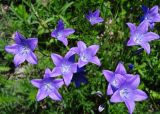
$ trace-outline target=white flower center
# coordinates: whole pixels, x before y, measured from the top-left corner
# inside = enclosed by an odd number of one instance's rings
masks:
[[[52,83],[48,83],[44,84],[44,87],[47,92],[50,92],[53,88],[51,84]]]
[[[62,32],[60,31],[59,33],[58,31],[57,38],[61,38],[62,36]]]
[[[30,49],[27,47],[25,46],[20,49],[20,54],[23,55],[27,55],[29,53]]]
[[[61,69],[62,73],[66,73],[70,71],[70,65],[64,64],[62,64]]]
[[[142,41],[143,35],[137,34],[136,33],[133,39],[135,43],[140,44]]]
[[[115,87],[117,87],[115,88],[119,87],[119,80],[115,78],[112,82],[111,84]]]
[[[120,95],[122,98],[122,99],[126,100],[131,98],[132,94],[131,89],[127,88],[124,88],[120,90]]]
[[[88,62],[89,57],[88,56],[87,54],[83,53],[82,53],[80,57],[80,59],[84,62]]]

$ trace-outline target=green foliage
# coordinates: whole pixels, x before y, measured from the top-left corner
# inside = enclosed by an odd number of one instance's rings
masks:
[[[136,105],[135,114],[156,114],[160,113],[160,75],[160,59],[159,61],[160,54],[159,41],[153,41],[151,44],[151,54],[147,55],[144,51],[138,55],[132,54],[140,47],[126,47],[126,42],[129,37],[129,30],[126,25],[127,22],[131,22],[139,24],[139,17],[142,16],[141,5],[143,4],[151,7],[159,3],[159,0],[150,1],[146,0],[136,0],[132,1],[124,0],[100,0],[38,0],[34,3],[29,0],[23,0],[20,2],[17,0],[8,2],[8,9],[4,9],[4,3],[0,7],[0,22],[1,20],[0,29],[0,114],[8,114],[12,113],[19,114],[83,114],[98,114],[98,106],[104,103],[105,105],[105,109],[101,114],[128,114],[127,109],[123,103],[115,104],[110,104],[109,101],[110,97],[106,96],[106,87],[107,83],[102,74],[102,70],[105,69],[114,70],[119,61],[123,61],[126,69],[129,63],[134,64],[134,69],[132,70],[127,69],[128,72],[135,74],[140,74],[141,78],[141,84],[140,88],[147,92],[149,99],[143,102],[137,102]],[[90,64],[86,67],[88,82],[87,86],[82,84],[80,88],[76,88],[74,84],[72,84],[67,88],[63,87],[59,90],[64,99],[60,102],[52,101],[49,97],[40,102],[36,102],[37,89],[31,85],[30,80],[37,78],[42,78],[46,68],[52,69],[54,66],[50,57],[51,53],[56,53],[64,56],[68,49],[63,44],[55,39],[51,38],[51,32],[55,27],[59,19],[63,20],[66,27],[73,28],[77,31],[68,37],[69,44],[68,48],[75,46],[77,41],[80,40],[84,41],[88,46],[94,44],[100,45],[100,49],[97,56],[101,59],[102,65],[100,68],[95,65]],[[6,53],[4,49],[6,45],[11,44],[13,41],[12,37],[15,31],[18,31],[27,37],[38,37],[38,47],[35,51],[39,61],[38,65],[31,65],[26,62],[21,65],[20,68],[15,68],[13,62],[13,55]],[[100,9],[102,18],[106,21],[95,26],[91,26],[85,17],[89,10],[94,10],[96,9]],[[102,91],[106,99],[102,99],[90,93],[94,91],[98,91],[98,90]],[[157,22],[154,32],[159,33],[160,24]]]

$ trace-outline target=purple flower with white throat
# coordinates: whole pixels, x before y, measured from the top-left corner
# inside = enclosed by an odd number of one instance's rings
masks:
[[[109,83],[107,90],[107,95],[112,95],[115,91],[119,89],[126,79],[126,77],[124,75],[128,74],[127,73],[125,68],[123,64],[121,63],[119,63],[116,68],[115,72],[114,72],[107,70],[103,70],[103,75],[104,75],[106,79]]]
[[[158,12],[158,6],[157,5],[155,6],[150,9],[148,7],[144,6],[142,6],[142,11],[143,9],[144,14],[141,19],[141,23],[143,21],[147,21],[149,24],[151,29],[155,28],[154,27],[155,22],[160,22],[160,14]]]
[[[92,24],[90,25],[96,25],[94,24],[100,23],[104,21],[103,18],[99,17],[100,13],[100,10],[96,10],[95,12],[89,11],[89,13],[90,14],[86,15],[87,20]]]
[[[63,79],[55,79],[51,77],[52,75],[52,71],[51,73],[50,69],[46,69],[45,72],[44,78],[42,79],[35,79],[31,80],[32,85],[36,86],[35,87],[39,88],[36,99],[38,100],[36,101],[39,101],[47,97],[48,96],[52,99],[58,101],[59,101],[63,98],[62,97],[58,91],[59,88],[64,84]]]
[[[62,75],[65,83],[67,86],[70,84],[73,76],[74,75],[72,74],[77,72],[77,65],[78,64],[74,63],[74,57],[70,55],[67,53],[64,58],[61,56],[57,54],[53,54],[55,53],[51,54],[51,57],[55,65],[55,69],[54,67],[52,76],[54,77],[57,76]]]
[[[99,49],[99,45],[92,45],[87,48],[86,44],[84,42],[80,41],[78,41],[77,46],[79,47],[75,47],[71,48],[69,52],[68,53],[74,54],[78,54],[79,56],[78,64],[79,68],[83,67],[84,66],[90,62],[99,66],[101,65],[100,61],[97,56],[95,56],[97,52]]]
[[[38,39],[36,38],[32,38],[26,39],[18,32],[15,33],[14,41],[15,39],[15,44],[10,45],[5,47],[5,49],[6,51],[15,55],[14,58],[14,62],[15,66],[18,66],[26,60],[30,63],[33,64],[37,64],[37,58],[35,54],[33,52],[35,49],[37,45],[38,41]]]
[[[68,45],[68,43],[67,36],[68,36],[74,33],[76,31],[74,29],[68,28],[64,28],[64,24],[62,20],[60,20],[59,19],[58,24],[55,30],[53,32],[52,30],[51,36],[56,38],[60,41],[66,46]]]
[[[150,54],[150,47],[149,42],[153,40],[159,39],[159,35],[156,34],[152,32],[148,32],[148,22],[146,21],[144,21],[141,23],[140,24],[137,28],[134,24],[130,23],[127,23],[127,24],[130,29],[130,35],[131,33],[130,39],[127,44],[127,46],[129,46],[140,45],[143,49],[144,47],[144,50],[148,53],[146,54]]]
[[[115,91],[110,100],[110,101],[115,103],[120,102],[124,102],[126,105],[130,114],[132,114],[134,110],[135,106],[135,101],[139,101],[146,100],[148,97],[146,93],[139,89],[136,88],[138,87],[140,83],[140,79],[139,76],[133,76],[133,78],[131,78],[125,81],[125,83],[123,83],[123,85],[116,91]]]

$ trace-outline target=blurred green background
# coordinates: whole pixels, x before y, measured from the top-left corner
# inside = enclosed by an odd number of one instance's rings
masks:
[[[114,70],[118,62],[124,62],[125,67],[127,68],[128,73],[139,74],[141,78],[141,83],[139,88],[145,91],[149,97],[146,101],[136,103],[134,114],[160,114],[160,47],[160,41],[155,41],[151,42],[151,54],[147,56],[146,52],[136,53],[138,46],[130,47],[126,47],[126,43],[129,38],[129,29],[126,24],[128,22],[136,23],[137,25],[141,22],[139,20],[143,13],[141,8],[142,4],[152,8],[155,5],[160,5],[160,0],[1,0],[0,3],[0,114],[98,114],[98,106],[105,103],[105,109],[101,114],[126,114],[128,113],[127,109],[123,103],[113,104],[109,103],[110,96],[106,96],[106,92],[107,82],[102,74],[102,70],[105,69]],[[64,56],[68,49],[60,42],[51,37],[51,32],[55,27],[59,19],[63,20],[66,27],[72,28],[76,30],[76,32],[68,37],[69,45],[70,48],[76,45],[77,41],[81,40],[85,42],[88,46],[94,44],[99,44],[100,48],[98,55],[101,61],[102,65],[101,67],[91,64],[87,65],[86,70],[86,76],[88,79],[88,84],[83,84],[77,89],[73,83],[67,88],[63,87],[58,91],[62,94],[63,98],[61,102],[52,101],[49,97],[40,102],[36,101],[37,88],[33,87],[30,82],[31,79],[43,77],[44,71],[47,67],[53,69],[54,65],[50,57],[51,53],[56,53]],[[18,31],[26,37],[37,37],[39,41],[38,46],[35,51],[39,61],[38,65],[31,65],[26,62],[16,69],[12,61],[14,56],[5,52],[4,48],[5,46],[13,43],[13,35],[15,31]],[[103,23],[93,26],[91,26],[85,17],[89,10],[95,10],[97,9],[101,10],[101,17],[105,20]],[[91,93],[96,91],[100,91],[105,95],[104,99],[101,98]],[[160,23],[157,23],[153,32],[160,34]],[[129,63],[134,65],[134,69],[130,70],[128,67]]]

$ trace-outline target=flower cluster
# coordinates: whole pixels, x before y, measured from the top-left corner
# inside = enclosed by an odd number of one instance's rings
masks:
[[[135,24],[129,22],[128,24],[127,22],[127,24],[130,29],[130,39],[127,44],[127,46],[141,45],[140,46],[148,53],[146,54],[150,54],[150,46],[148,42],[152,41],[153,40],[159,39],[160,37],[158,34],[152,32],[148,32],[148,26],[149,28],[149,25],[152,30],[155,22],[160,22],[160,14],[158,12],[158,6],[155,6],[149,10],[147,7],[143,6],[142,7],[142,8],[145,14],[144,15],[141,19],[141,22],[137,28],[135,25]]]
[[[88,47],[86,45],[83,41],[77,41],[77,47],[73,47],[69,49],[69,50],[64,57],[55,53],[51,53],[51,57],[55,66],[52,71],[47,68],[44,75],[43,79],[35,79],[31,80],[32,85],[33,85],[39,89],[37,95],[37,101],[41,100],[48,96],[52,99],[58,101],[62,100],[62,97],[58,91],[58,89],[64,85],[69,86],[71,82],[75,82],[76,87],[80,87],[80,83],[87,83],[86,77],[84,76],[85,72],[85,67],[88,63],[92,63],[101,66],[101,63],[99,59],[96,55],[99,49],[99,45],[92,45]],[[135,106],[135,101],[141,101],[147,99],[146,93],[138,89],[140,83],[140,79],[139,75],[128,74],[125,68],[122,63],[119,63],[114,73],[108,70],[103,70],[103,73],[107,81],[109,82],[107,90],[107,95],[112,95],[110,101],[115,103],[118,102],[124,102],[128,109],[130,114],[133,113]],[[160,15],[158,12],[158,6],[155,6],[149,10],[147,7],[143,6],[144,15],[141,19],[141,23],[136,28],[136,25],[132,23],[126,23],[130,29],[130,38],[126,46],[140,45],[149,55],[150,51],[150,47],[149,42],[153,40],[159,39],[159,35],[152,32],[148,32],[149,26],[152,30],[155,22],[160,22]],[[16,43],[5,47],[6,51],[15,55],[14,62],[15,66],[18,66],[26,60],[32,64],[37,64],[38,62],[36,55],[33,52],[37,46],[38,40],[37,38],[32,38],[26,39],[18,32],[16,31],[14,39]],[[62,20],[59,20],[56,28],[52,31],[51,36],[62,42],[66,47],[68,44],[67,37],[75,32],[75,30],[71,28],[65,28]],[[96,10],[95,12],[90,12],[86,15],[86,19],[90,22],[91,26],[96,24],[104,21],[100,16],[100,10]],[[77,62],[75,58],[76,54],[79,57]],[[57,77],[62,76],[62,79]],[[129,67],[133,67],[133,65]]]
[[[115,103],[120,102],[125,102],[126,105],[128,109],[130,114],[134,111],[135,106],[135,102],[133,101],[141,101],[147,99],[147,97],[146,93],[141,90],[137,89],[140,83],[140,79],[139,75],[137,75],[127,74],[126,70],[122,63],[119,63],[116,68],[115,72],[114,72],[107,70],[103,70],[103,73],[107,81],[109,82],[107,90],[107,95],[112,95],[110,101]]]
[[[68,87],[71,82],[71,81],[75,82],[76,87],[80,87],[80,83],[87,83],[87,80],[84,75],[84,66],[88,64],[90,62],[99,66],[101,65],[100,61],[96,55],[97,51],[99,50],[99,46],[97,45],[92,45],[87,48],[86,44],[82,41],[78,41],[77,46],[70,49],[65,56],[64,58],[60,55],[53,53],[52,52],[51,57],[55,66],[51,72],[48,68],[45,71],[44,78],[42,79],[35,79],[31,80],[31,82],[35,87],[39,88],[39,90],[37,94],[37,101],[39,101],[43,99],[48,96],[52,98],[54,100],[58,100],[59,102],[62,98],[58,91],[58,89],[64,85],[64,84]],[[38,42],[38,38],[33,38],[25,39],[19,32],[15,32],[15,44],[8,46],[5,47],[5,50],[10,53],[15,54],[14,61],[15,66],[18,66],[26,60],[30,63],[33,64],[37,64],[37,59],[34,53],[33,52],[36,47]],[[67,37],[75,32],[75,30],[71,28],[65,28],[62,20],[59,20],[56,29],[52,31],[51,36],[56,38],[56,39],[60,41],[67,47],[68,43]],[[100,10],[96,10],[92,15],[91,11],[90,14],[86,16],[89,22],[93,25],[93,20],[95,24],[103,21],[103,19],[99,17]],[[79,57],[77,64],[75,60],[75,55],[76,53]],[[61,76],[64,78],[62,79],[56,79],[57,76]]]

